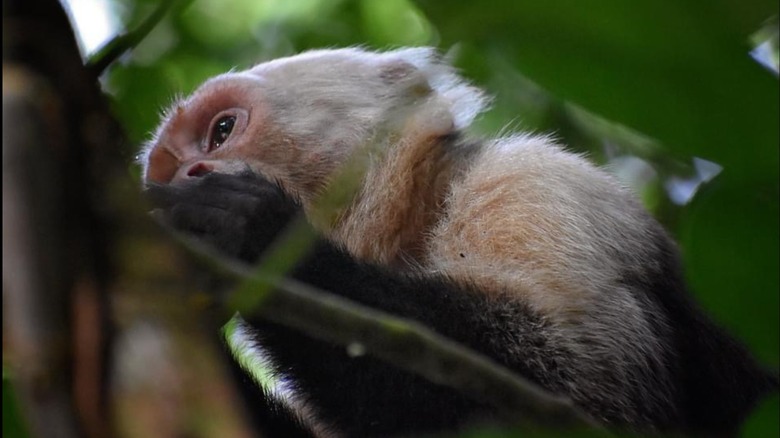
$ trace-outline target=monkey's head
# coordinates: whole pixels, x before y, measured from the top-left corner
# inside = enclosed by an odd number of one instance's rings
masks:
[[[485,100],[480,91],[464,83],[429,47],[377,53],[350,48],[346,49],[313,51],[260,64],[246,71],[227,73],[208,80],[190,96],[174,104],[144,151],[141,159],[144,182],[174,184],[212,172],[235,173],[250,170],[279,183],[286,192],[305,204],[321,192],[334,172],[357,148],[379,144],[390,145],[412,135],[427,137],[443,136],[467,126],[483,108]]]

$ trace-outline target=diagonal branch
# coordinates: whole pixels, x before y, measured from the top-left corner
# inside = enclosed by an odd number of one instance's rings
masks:
[[[87,63],[87,69],[96,77],[100,76],[107,67],[129,50],[137,46],[176,4],[180,4],[182,8],[187,6],[193,0],[162,0],[155,11],[148,17],[134,30],[115,37],[101,48],[98,52],[91,56]]]
[[[358,354],[371,354],[410,372],[420,375],[436,383],[454,388],[497,407],[507,420],[514,423],[531,423],[551,427],[585,427],[598,430],[598,426],[575,408],[568,399],[551,394],[489,359],[446,338],[417,323],[370,308],[294,280],[290,280],[261,267],[255,271],[242,264],[221,258],[193,239],[174,232],[189,253],[219,276],[239,283],[227,298],[228,303],[240,304],[239,310],[247,314],[252,313],[273,322],[300,330],[310,336],[344,346]]]

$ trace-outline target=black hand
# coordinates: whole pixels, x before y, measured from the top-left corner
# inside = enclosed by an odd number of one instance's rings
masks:
[[[177,185],[148,184],[145,193],[161,214],[164,223],[173,228],[200,238],[225,254],[249,262],[254,262],[264,250],[299,211],[299,206],[276,185],[257,175],[248,172],[237,175],[213,173]]]

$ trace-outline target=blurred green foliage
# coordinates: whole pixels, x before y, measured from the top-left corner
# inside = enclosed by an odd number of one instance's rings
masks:
[[[2,436],[8,438],[28,438],[29,434],[23,420],[19,403],[17,401],[17,395],[14,390],[12,379],[7,374],[4,366],[2,380],[2,416],[3,414]]]
[[[493,110],[480,119],[478,128],[488,135],[520,129],[555,133],[567,145],[607,165],[636,190],[682,245],[690,287],[708,312],[744,340],[763,362],[776,368],[780,362],[780,325],[778,316],[780,281],[780,224],[779,91],[777,74],[756,62],[749,54],[754,45],[772,37],[771,56],[777,62],[777,2],[773,0],[721,0],[706,2],[671,0],[602,0],[594,3],[571,0],[496,0],[489,2],[418,0],[194,0],[167,17],[135,50],[110,69],[103,82],[129,135],[128,162],[157,123],[160,111],[178,94],[187,94],[206,78],[233,68],[242,69],[264,60],[312,48],[357,45],[380,49],[409,45],[435,45],[450,56],[464,74],[496,96]],[[128,28],[133,28],[157,6],[157,0],[125,0],[119,9]],[[747,436],[761,436],[778,430],[776,401],[774,411],[763,408]],[[706,176],[694,165],[693,156],[715,163],[722,168],[719,174]],[[694,197],[674,197],[680,187],[689,187]]]

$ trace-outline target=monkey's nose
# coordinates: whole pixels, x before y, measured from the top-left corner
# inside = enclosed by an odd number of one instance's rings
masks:
[[[172,184],[185,182],[190,179],[203,177],[208,174],[215,171],[215,167],[213,163],[206,161],[196,161],[191,163],[187,163],[181,166],[176,172],[170,182]]]
[[[212,165],[202,162],[196,162],[187,169],[186,174],[187,177],[201,177],[206,175],[214,171],[214,167]]]

